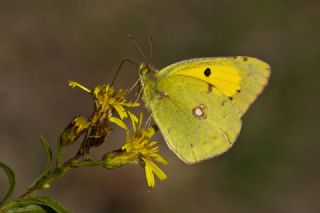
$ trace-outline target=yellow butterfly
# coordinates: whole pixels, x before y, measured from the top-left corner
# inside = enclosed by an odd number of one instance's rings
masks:
[[[166,67],[159,71],[153,68],[149,64],[141,63],[139,71],[141,80],[143,87],[143,99],[147,107],[151,110],[153,119],[154,119],[171,150],[185,162],[189,164],[195,163],[221,154],[228,150],[234,143],[241,129],[241,118],[255,99],[262,91],[268,82],[270,74],[270,66],[266,63],[256,58],[239,56],[238,57],[204,58],[191,59],[179,62]]]

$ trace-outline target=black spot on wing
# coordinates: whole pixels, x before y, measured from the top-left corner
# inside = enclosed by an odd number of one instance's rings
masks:
[[[211,75],[211,69],[210,68],[206,68],[204,72],[204,74],[207,78],[208,77]]]
[[[211,93],[212,91],[213,85],[212,85],[208,83],[208,91],[206,92]]]
[[[166,98],[170,97],[165,93],[161,91],[158,91],[158,99],[160,100]]]

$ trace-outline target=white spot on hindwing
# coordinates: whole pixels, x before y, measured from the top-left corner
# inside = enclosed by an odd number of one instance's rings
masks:
[[[196,108],[194,112],[195,115],[199,117],[203,116],[204,112],[199,108]]]
[[[205,119],[207,117],[206,110],[207,112],[207,107],[203,104],[199,104],[199,105],[193,108],[192,111],[193,116],[199,119]]]

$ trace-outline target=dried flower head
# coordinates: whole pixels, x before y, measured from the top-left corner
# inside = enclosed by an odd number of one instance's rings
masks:
[[[115,91],[114,88],[108,85],[100,85],[91,90],[84,86],[74,81],[70,81],[69,86],[73,88],[79,88],[92,95],[94,102],[94,110],[89,119],[88,120],[88,126],[85,139],[82,144],[78,155],[82,155],[89,152],[90,148],[99,146],[105,141],[111,130],[109,126],[109,122],[115,123],[117,125],[122,128],[126,128],[126,124],[122,121],[126,118],[134,116],[127,108],[134,107],[138,107],[140,104],[136,102],[128,102],[125,97],[125,91],[122,89]],[[115,113],[118,116],[114,116]]]

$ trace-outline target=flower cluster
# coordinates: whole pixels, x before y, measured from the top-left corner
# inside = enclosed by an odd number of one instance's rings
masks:
[[[140,103],[134,102],[128,102],[125,98],[125,91],[121,89],[119,91],[115,91],[113,87],[106,85],[97,86],[92,90],[91,90],[76,82],[70,81],[69,84],[72,88],[79,88],[87,92],[93,96],[95,104],[93,114],[87,119],[82,116],[75,117],[62,134],[61,136],[63,144],[69,144],[80,136],[85,132],[85,138],[81,146],[78,156],[88,153],[91,147],[98,146],[102,144],[111,130],[109,126],[109,122],[114,123],[126,131],[126,143],[122,146],[120,150],[113,151],[105,154],[102,159],[104,162],[104,168],[115,168],[130,163],[137,163],[145,168],[146,177],[149,189],[155,186],[155,174],[160,180],[164,180],[168,177],[165,174],[153,161],[155,161],[168,166],[168,162],[159,154],[159,146],[156,146],[157,142],[151,140],[155,133],[155,128],[151,127],[146,129],[141,128],[143,120],[143,114],[141,114],[139,119],[131,112],[127,108],[138,107]],[[126,118],[131,118],[133,132],[131,133],[125,122]]]
[[[94,101],[93,113],[88,117],[80,115],[74,117],[62,132],[59,137],[57,153],[55,157],[56,163],[53,163],[54,156],[49,143],[45,137],[40,136],[41,142],[45,149],[47,156],[47,164],[43,171],[20,197],[4,205],[3,204],[13,193],[15,185],[15,176],[13,171],[7,166],[0,162],[0,170],[4,171],[8,178],[9,187],[5,195],[0,200],[0,212],[25,212],[27,209],[30,212],[69,212],[54,200],[50,198],[36,195],[39,190],[47,189],[51,186],[53,182],[67,174],[71,170],[82,167],[97,166],[112,169],[128,164],[138,164],[144,168],[149,189],[155,187],[155,175],[161,180],[167,179],[166,175],[158,166],[156,162],[160,163],[164,165],[168,165],[167,160],[159,154],[159,147],[152,138],[157,130],[156,127],[141,128],[143,120],[143,114],[141,113],[139,119],[129,109],[140,106],[139,102],[128,102],[125,97],[127,91],[121,89],[117,91],[110,85],[100,85],[91,90],[84,86],[71,80],[68,85],[73,88],[79,88],[90,94]],[[125,144],[120,149],[108,152],[98,159],[90,155],[90,148],[101,146],[107,139],[108,135],[112,132],[111,122],[120,127],[126,132],[126,137]],[[81,140],[77,153],[64,162],[65,156],[63,156],[65,148]],[[126,119],[131,120],[132,124],[132,128],[127,128]]]
[[[67,145],[73,142],[85,133],[85,138],[78,153],[77,157],[82,156],[89,153],[91,147],[95,147],[99,146],[104,143],[111,130],[109,122],[115,123],[117,125],[123,128],[125,124],[124,124],[123,120],[129,116],[131,117],[134,115],[126,108],[134,107],[138,107],[140,103],[134,102],[128,102],[125,98],[125,93],[122,89],[116,92],[111,86],[107,85],[100,85],[91,90],[84,86],[74,81],[70,81],[69,86],[73,88],[79,88],[90,94],[93,97],[95,105],[94,106],[94,110],[90,117],[87,119],[83,116],[78,116],[74,118],[62,134],[60,138],[60,146]],[[112,115],[117,113],[118,117]]]
[[[148,187],[151,188],[155,186],[155,181],[154,174],[161,180],[167,179],[166,174],[152,161],[156,161],[165,165],[169,165],[168,164],[167,160],[158,153],[160,148],[156,146],[157,142],[151,140],[155,133],[155,128],[151,127],[147,129],[141,129],[141,125],[143,120],[143,116],[141,113],[139,122],[133,121],[133,134],[127,138],[126,144],[122,146],[122,150],[124,150],[128,153],[135,155],[137,159],[139,164],[145,168],[147,183],[148,181]]]

